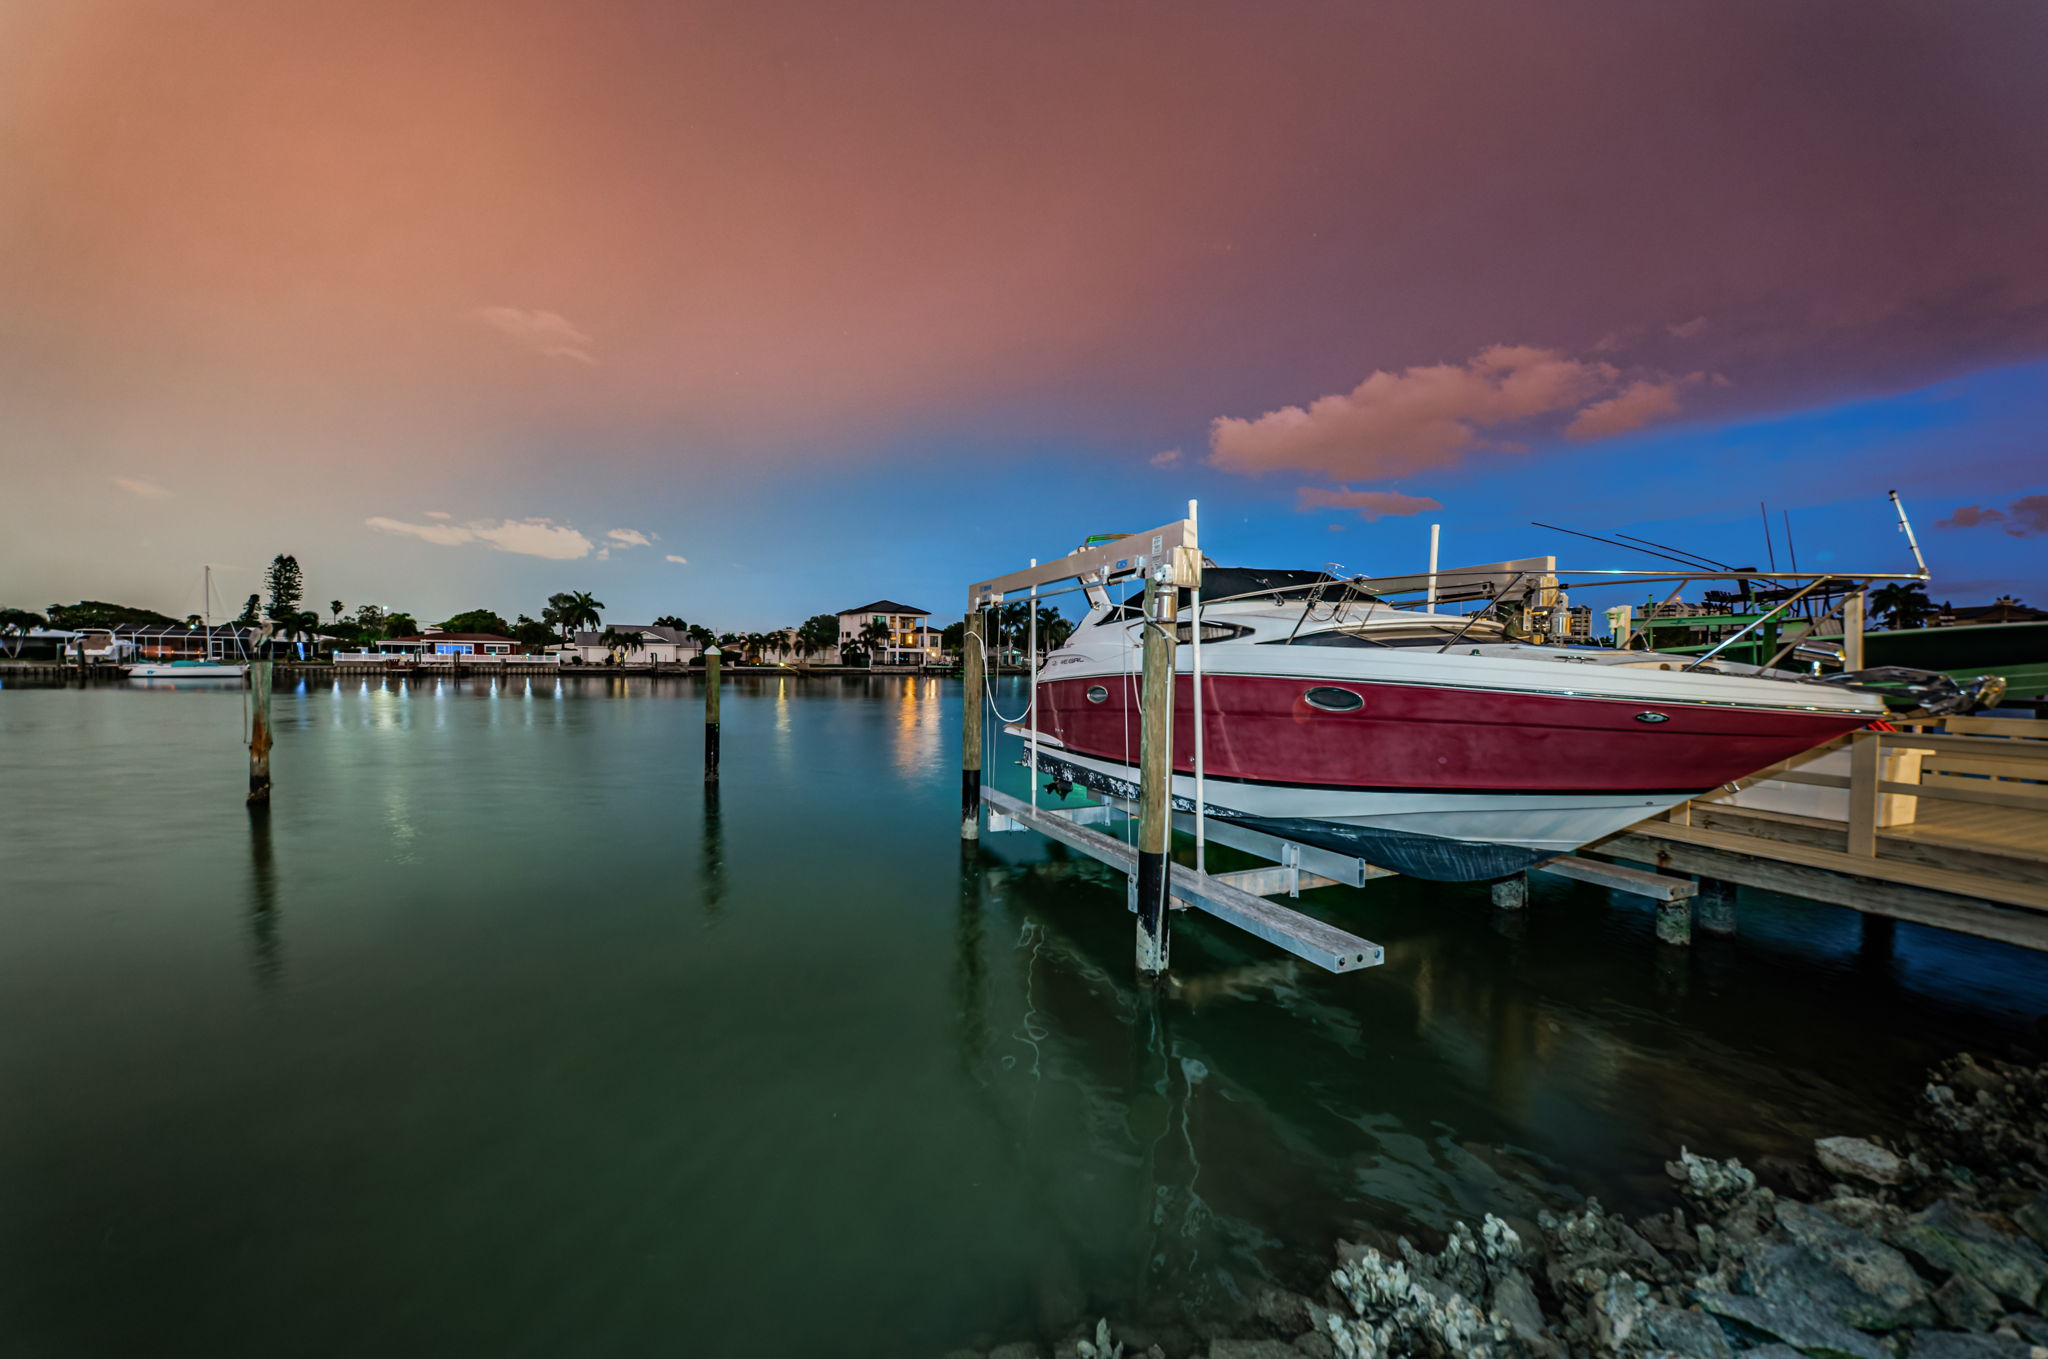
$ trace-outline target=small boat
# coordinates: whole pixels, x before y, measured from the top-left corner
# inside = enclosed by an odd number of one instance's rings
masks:
[[[1818,678],[1717,659],[1543,642],[1493,616],[1393,606],[1377,593],[1320,573],[1209,568],[1205,573],[1202,626],[1203,811],[1209,816],[1358,857],[1411,876],[1444,881],[1495,879],[1581,847],[1707,791],[1792,757],[1886,716],[1882,692],[1915,692],[1919,680],[1938,681],[1955,707],[1969,704],[1952,681],[1895,670]],[[1117,799],[1138,796],[1140,611],[1096,595],[1086,621],[1043,663],[1036,688],[1036,764],[1059,792],[1074,784]],[[1192,647],[1177,646],[1172,793],[1177,810],[1195,812]],[[1177,626],[1185,643],[1195,623],[1183,606]]]
[[[127,668],[126,678],[133,680],[219,678],[241,679],[246,676],[249,667],[247,663],[190,659],[130,664]]]

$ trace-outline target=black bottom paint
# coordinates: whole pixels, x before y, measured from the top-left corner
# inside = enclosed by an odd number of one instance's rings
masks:
[[[1140,850],[1137,857],[1136,900],[1139,930],[1148,938],[1164,942],[1162,936],[1169,927],[1167,909],[1168,883],[1168,860],[1164,854]],[[1162,946],[1158,951],[1162,956],[1165,950]]]
[[[717,724],[707,723],[705,728],[704,743],[704,779],[706,783],[718,781],[719,776],[720,748],[720,729]]]
[[[980,807],[980,797],[981,775],[979,770],[962,770],[961,803],[963,825],[978,818]]]

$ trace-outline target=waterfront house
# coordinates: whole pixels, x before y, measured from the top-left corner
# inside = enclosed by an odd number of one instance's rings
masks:
[[[565,658],[571,656],[585,664],[615,663],[626,666],[685,663],[695,658],[702,648],[681,630],[666,626],[650,625],[610,624],[607,630],[577,631]],[[605,641],[605,631],[635,638],[640,643],[637,648],[617,651]]]
[[[460,632],[452,633],[430,629],[420,634],[385,638],[376,644],[380,652],[417,658],[435,656],[508,656],[522,654],[526,648],[515,639],[493,634]]]
[[[889,628],[891,640],[887,645],[875,651],[871,660],[878,665],[921,665],[928,659],[936,659],[936,638],[928,656],[919,633],[931,631],[924,626],[930,615],[928,611],[885,599],[855,609],[843,611],[837,614],[839,640],[842,656],[847,645],[857,642],[868,647],[865,633],[870,623],[879,620]]]

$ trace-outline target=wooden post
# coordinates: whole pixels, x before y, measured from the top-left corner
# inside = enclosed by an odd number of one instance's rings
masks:
[[[1655,932],[1660,941],[1668,944],[1687,945],[1691,944],[1692,922],[1692,898],[1686,897],[1657,902]]]
[[[963,709],[962,779],[961,792],[961,835],[963,840],[979,839],[983,708],[985,700],[985,657],[986,615],[979,606],[970,610],[965,620],[962,645]]]
[[[1848,594],[1844,599],[1843,616],[1843,670],[1852,672],[1864,668],[1864,642],[1866,595],[1861,588]]]
[[[1177,591],[1169,568],[1157,567],[1145,583],[1142,646],[1138,851],[1135,883],[1138,924],[1136,944],[1137,967],[1142,974],[1155,975],[1166,971],[1170,958],[1169,850],[1172,825],[1171,782],[1171,741],[1176,635]]]
[[[721,652],[715,644],[705,650],[705,678],[704,783],[713,784],[719,781],[720,739]]]
[[[253,806],[267,807],[271,790],[270,753],[272,745],[270,722],[270,703],[273,685],[273,662],[271,658],[269,629],[267,625],[258,637],[256,659],[251,663],[249,765],[249,787],[247,802]]]
[[[1496,880],[1490,885],[1491,904],[1505,910],[1519,910],[1526,907],[1528,898],[1528,878],[1525,872]]]
[[[1880,802],[1879,781],[1881,769],[1881,733],[1863,729],[1852,734],[1847,839],[1847,852],[1852,855],[1875,858],[1877,850],[1877,825]]]

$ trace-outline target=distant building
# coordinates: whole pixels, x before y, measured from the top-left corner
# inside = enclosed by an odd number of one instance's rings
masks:
[[[575,634],[568,653],[585,664],[602,664],[613,663],[626,666],[684,663],[695,658],[702,648],[683,631],[669,626],[613,624],[603,630],[580,631]],[[635,639],[639,646],[616,649],[605,641],[605,631]]]
[[[936,658],[936,647],[928,654],[921,636],[930,612],[888,600],[879,600],[859,608],[842,611],[837,616],[840,648],[842,656],[846,647],[857,642],[867,647],[866,630],[873,621],[882,621],[890,630],[890,641],[876,651],[872,658],[874,663],[886,665],[919,665],[929,658]]]
[[[1960,626],[2015,622],[2048,621],[2048,611],[2028,606],[2011,595],[2002,595],[1989,605],[1956,607],[1946,603],[1941,606],[1934,621],[1937,626]]]

